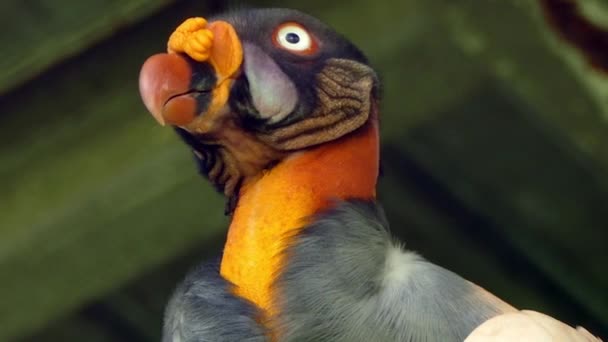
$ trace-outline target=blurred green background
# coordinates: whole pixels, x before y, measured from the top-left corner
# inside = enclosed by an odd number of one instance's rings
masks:
[[[543,311],[572,324],[580,324],[606,339],[608,331],[608,75],[589,65],[580,50],[558,37],[544,17],[538,0],[378,0],[297,0],[275,1],[253,0],[237,6],[278,6],[298,8],[325,20],[363,49],[383,78],[384,100],[382,108],[383,172],[379,193],[394,230],[409,248],[479,284],[519,307]],[[218,0],[31,0],[5,0],[0,3],[0,295],[0,341],[159,341],[163,308],[171,290],[190,266],[221,251],[226,228],[222,198],[197,174],[188,150],[168,128],[160,128],[141,105],[137,88],[138,70],[147,56],[164,50],[169,33],[186,17],[208,16],[234,6]],[[580,2],[582,17],[608,30],[608,4],[602,0],[585,0]]]

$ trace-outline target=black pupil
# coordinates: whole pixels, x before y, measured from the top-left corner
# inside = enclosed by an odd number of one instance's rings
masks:
[[[286,41],[292,44],[296,44],[300,41],[300,37],[295,33],[291,32],[286,35]]]

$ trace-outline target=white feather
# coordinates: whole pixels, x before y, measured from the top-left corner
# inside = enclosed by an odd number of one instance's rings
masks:
[[[524,310],[516,312],[503,314],[492,318],[483,323],[472,332],[464,342],[505,342],[509,341],[532,342],[601,342],[601,340],[591,334],[585,329],[581,327],[575,329],[558,320],[544,314],[533,311]]]
[[[389,286],[402,284],[407,281],[415,270],[415,262],[421,259],[418,255],[412,252],[404,251],[400,246],[390,245],[387,249],[384,271],[382,275],[382,281],[385,286]]]

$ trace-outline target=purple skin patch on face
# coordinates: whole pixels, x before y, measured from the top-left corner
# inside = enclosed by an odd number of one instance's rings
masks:
[[[269,120],[269,123],[275,123],[280,121],[293,111],[297,103],[298,95],[296,87],[293,83],[283,72],[273,59],[258,47],[245,41],[243,44],[244,54],[244,72],[249,82],[250,92],[253,102],[261,117]]]

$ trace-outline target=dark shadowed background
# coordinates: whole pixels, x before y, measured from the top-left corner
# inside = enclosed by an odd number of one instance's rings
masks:
[[[394,230],[409,248],[479,284],[519,307],[543,311],[572,324],[580,324],[606,339],[608,333],[608,4],[602,0],[569,0],[331,0],[249,1],[239,6],[279,6],[299,8],[326,21],[362,48],[382,76],[384,99],[381,112],[383,140],[383,173],[379,193]],[[3,0],[0,4],[0,298],[0,341],[159,341],[163,308],[171,290],[190,266],[221,251],[227,225],[221,196],[197,175],[188,150],[170,129],[159,127],[142,106],[137,89],[138,70],[147,56],[164,50],[168,36],[179,23],[189,16],[207,16],[230,7],[220,0]]]

